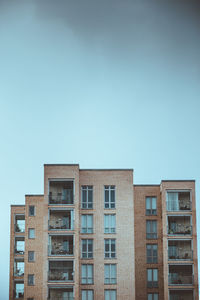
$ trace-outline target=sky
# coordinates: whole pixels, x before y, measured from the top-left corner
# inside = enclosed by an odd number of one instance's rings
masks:
[[[200,208],[199,202],[200,158],[199,152],[200,144],[199,134],[200,130],[200,5],[200,1],[170,0],[161,1],[151,0],[76,0],[72,1],[66,0],[0,0],[0,134],[1,140],[0,157],[1,206],[0,217],[2,228],[0,253],[2,258],[0,274],[0,300],[8,300],[10,204],[24,204],[24,194],[43,194],[43,163],[79,163],[81,168],[134,168],[134,184],[159,184],[162,179],[195,179],[198,223]]]

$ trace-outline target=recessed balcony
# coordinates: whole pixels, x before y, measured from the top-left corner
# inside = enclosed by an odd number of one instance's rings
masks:
[[[15,232],[17,233],[21,233],[25,232],[25,215],[15,215]]]
[[[50,208],[49,215],[49,230],[53,231],[54,230],[72,230],[74,229],[73,218],[73,210],[51,210]]]
[[[192,265],[169,265],[169,285],[192,285],[193,283],[193,270]]]
[[[189,216],[168,216],[168,235],[190,235],[192,234],[191,217]]]
[[[49,295],[48,300],[74,300],[73,293],[73,288],[69,288],[71,287],[67,288],[50,288],[49,291]]]
[[[187,211],[191,210],[191,195],[190,191],[170,191],[168,192],[167,193],[167,200],[166,198],[167,204],[167,210],[170,211]]]
[[[73,235],[69,235],[63,236],[64,235],[58,236],[60,235],[57,235],[53,236],[49,236],[49,255],[52,256],[52,255],[59,256],[68,256],[73,255]]]
[[[23,255],[25,251],[25,238],[23,237],[15,237],[15,244],[14,253],[18,255],[19,254]]]
[[[50,181],[49,184],[49,204],[56,205],[71,205],[74,203],[73,198],[73,181]]]
[[[192,260],[193,258],[193,253],[191,244],[191,240],[168,240],[168,259],[171,260]]]
[[[183,289],[185,290],[170,290],[169,293],[169,300],[192,300],[194,299],[193,290],[189,290]]]
[[[14,300],[17,299],[24,299],[24,284],[23,280],[22,282],[19,281],[18,283],[18,281],[14,283]]]
[[[22,259],[18,258],[20,259],[15,259],[14,264],[14,276],[17,277],[23,277],[24,275],[24,259]]]
[[[74,273],[73,272],[73,261],[49,261],[49,268],[48,277],[48,281],[69,282],[72,282],[73,280]]]

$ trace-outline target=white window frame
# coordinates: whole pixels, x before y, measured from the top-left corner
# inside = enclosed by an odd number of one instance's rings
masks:
[[[104,214],[104,233],[116,233],[116,214]],[[108,223],[108,227],[107,225]],[[114,223],[114,227],[113,225]]]
[[[115,209],[116,207],[116,190],[115,185],[104,185],[104,209]],[[114,201],[112,201],[112,192],[114,192]],[[106,201],[106,195],[108,191],[108,201]]]
[[[104,239],[104,258],[115,259],[116,257],[116,239]],[[111,249],[113,244],[114,244],[115,250],[113,252]],[[109,249],[110,250],[106,251],[106,245],[108,245]],[[114,243],[113,242],[114,240]]]
[[[157,288],[158,287],[158,269],[156,268],[148,268],[147,271],[147,287],[149,288],[153,288],[153,287]],[[151,280],[148,280],[148,274],[149,270],[151,273]],[[155,276],[157,279],[157,280],[155,280]],[[156,273],[157,275],[155,275]]]
[[[146,239],[158,239],[158,224],[157,220],[146,220]],[[150,231],[147,231],[147,227],[148,229],[147,224],[149,223],[150,225]],[[153,224],[156,224],[156,231],[154,232],[153,230],[154,228]]]
[[[84,300],[82,299],[86,300],[84,299],[88,300],[93,300],[94,298],[94,291],[90,289],[91,290],[86,290],[82,289],[81,292],[81,299]],[[87,294],[84,296],[84,298],[83,297],[83,293]],[[91,296],[89,294],[90,292]]]
[[[84,284],[93,284],[94,281],[93,278],[94,271],[92,270],[94,269],[93,264],[82,264],[81,267],[81,283]],[[84,269],[85,267],[85,271],[86,275],[85,278],[83,275]],[[92,274],[92,277],[90,277],[90,274]]]
[[[81,217],[81,233],[89,234],[93,233],[93,214],[82,214]],[[92,227],[90,227],[88,226],[90,222],[89,221],[88,219],[91,218]],[[83,222],[84,217],[86,220],[86,227],[83,227],[84,220]]]
[[[152,215],[156,216],[157,214],[157,197],[155,196],[146,196],[146,201],[145,199],[146,203],[145,201],[146,209],[146,214],[147,216]],[[154,210],[153,206],[153,199],[155,199],[156,207]],[[150,203],[150,207],[148,210],[147,206],[148,208],[148,201],[150,202],[149,205]]]
[[[104,299],[106,300],[116,300],[117,298],[117,294],[116,289],[112,289],[108,290],[109,289],[105,289],[104,292]],[[113,299],[113,295],[112,294],[114,291],[114,299]],[[108,294],[108,297],[105,295]]]
[[[146,244],[146,252],[147,262],[148,264],[152,264],[156,263],[157,265],[158,261],[158,244]],[[153,249],[153,246],[157,246],[156,252],[157,250],[157,254],[155,257],[154,253],[155,249]],[[148,254],[148,246],[151,246],[150,252],[151,250],[151,254],[149,257]],[[148,261],[148,258],[151,258],[151,261]],[[156,261],[154,261],[154,258],[156,258]]]
[[[82,239],[81,242],[81,255],[82,259],[93,259],[93,239]],[[92,249],[92,251],[89,251],[89,246],[90,242],[88,241],[91,241]],[[86,243],[86,252],[83,251],[83,244]],[[86,255],[87,256],[84,256],[84,252]],[[91,256],[89,255],[91,252]]]
[[[115,264],[104,264],[104,284],[116,284],[117,282],[117,265]],[[106,268],[108,269],[109,277],[107,277],[106,272],[107,274]],[[114,270],[114,275],[115,275],[113,278],[112,273],[113,269],[112,271],[113,268]]]
[[[93,209],[93,187],[92,185],[84,185],[82,186],[81,187],[81,208],[84,209]],[[83,202],[83,191],[86,191],[86,202]],[[90,203],[89,200],[89,192],[91,192],[92,196],[92,200]]]
[[[147,296],[147,300],[155,300],[159,300],[159,294],[157,293],[148,293]],[[157,298],[154,297],[158,296],[157,297]],[[150,298],[151,295],[151,299]]]

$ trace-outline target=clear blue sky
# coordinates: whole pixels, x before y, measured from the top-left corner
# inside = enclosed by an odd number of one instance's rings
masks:
[[[9,236],[10,204],[24,204],[24,194],[43,193],[43,163],[79,163],[81,168],[135,168],[134,183],[160,183],[161,179],[196,179],[198,216],[199,218],[200,142],[200,11],[198,2],[180,0],[152,1],[142,0],[93,0],[61,1],[49,0],[12,1],[0,0],[0,126],[1,138],[0,157],[1,209],[0,213],[1,227],[1,241],[0,300],[8,300]]]

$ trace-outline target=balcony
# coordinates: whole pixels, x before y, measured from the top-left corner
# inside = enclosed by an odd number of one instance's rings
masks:
[[[14,264],[14,276],[17,277],[23,277],[24,275],[24,259],[15,259]]]
[[[189,216],[168,216],[168,235],[190,235],[192,234],[191,217]]]
[[[193,276],[192,265],[169,265],[169,285],[192,285],[193,283]]]
[[[14,287],[14,300],[17,299],[24,299],[24,282],[15,282]]]
[[[15,232],[18,233],[24,233],[25,231],[25,215],[15,215]]]
[[[52,281],[67,282],[72,282],[73,280],[73,261],[49,261],[49,268],[48,277],[48,281]]]
[[[50,208],[49,223],[49,230],[73,230],[73,210],[51,210]]]
[[[171,260],[192,260],[193,258],[193,252],[191,246],[191,240],[169,240],[168,243],[168,259]]]
[[[25,238],[23,237],[15,237],[15,245],[14,252],[15,254],[19,254],[23,255],[25,250]]]
[[[167,211],[187,211],[191,210],[191,198],[190,191],[179,191],[175,192],[171,191],[169,192],[167,192]]]
[[[49,295],[48,300],[74,300],[73,293],[73,288],[69,288],[71,287],[67,288],[50,288],[49,291]]]
[[[62,255],[68,256],[73,255],[73,235],[69,235],[63,236],[56,235],[54,236],[50,236],[49,239],[50,239],[49,243],[49,255],[64,256]]]
[[[183,289],[185,290],[170,290],[169,293],[169,300],[190,300],[194,299],[193,290],[187,290]]]
[[[56,205],[72,205],[73,203],[73,181],[50,181],[49,188],[49,204]]]

